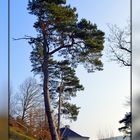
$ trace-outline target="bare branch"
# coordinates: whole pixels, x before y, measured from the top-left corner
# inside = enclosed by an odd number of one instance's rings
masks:
[[[16,41],[19,40],[25,40],[36,39],[36,38],[26,35],[24,36],[26,37],[18,38],[14,38],[12,39]]]
[[[121,29],[115,25],[108,25],[108,27],[110,31],[110,33],[108,37],[107,38],[108,41],[111,54],[111,56],[110,54],[111,60],[115,61],[122,64],[122,65],[127,66],[131,66],[131,55],[132,51],[130,47],[130,43],[132,43],[128,40],[130,40],[130,37],[129,30],[125,28],[123,29]]]
[[[111,47],[113,53],[116,58],[116,59],[113,60],[118,60],[118,62],[123,62],[121,63],[125,66],[130,66],[132,65],[128,63],[122,58],[121,57],[121,56],[117,54],[115,50]]]
[[[124,50],[130,53],[132,53],[132,51],[126,48],[121,45],[120,44],[120,49]]]

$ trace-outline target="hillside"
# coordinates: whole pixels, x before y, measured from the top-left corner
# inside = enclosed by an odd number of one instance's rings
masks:
[[[37,140],[33,138],[29,136],[28,136],[20,131],[19,133],[16,129],[17,128],[11,127],[10,128],[10,140],[18,140],[16,139],[21,140]]]
[[[10,140],[39,140],[37,139],[49,140],[51,139],[49,130],[44,127],[33,127],[32,125],[32,127],[21,121],[17,120],[13,118],[10,118],[9,126],[10,130],[9,136]]]

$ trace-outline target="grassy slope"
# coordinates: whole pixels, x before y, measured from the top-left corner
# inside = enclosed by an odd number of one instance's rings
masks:
[[[21,131],[17,132],[16,128],[12,127],[10,127],[10,140],[37,140],[33,138],[28,136],[24,133]]]

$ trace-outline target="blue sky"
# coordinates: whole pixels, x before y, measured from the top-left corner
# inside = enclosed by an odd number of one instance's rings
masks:
[[[81,93],[72,101],[78,104],[77,105],[81,106],[81,110],[77,122],[70,123],[70,127],[82,135],[88,136],[92,139],[89,140],[95,139],[99,130],[112,129],[115,135],[121,135],[117,130],[120,126],[118,122],[124,115],[124,113],[129,109],[122,106],[125,102],[127,96],[129,96],[130,82],[130,72],[128,68],[123,67],[119,67],[119,65],[113,62],[109,62],[108,58],[105,56],[107,55],[104,50],[105,55],[103,56],[102,60],[104,64],[104,71],[100,72],[96,72],[89,75],[84,68],[80,66],[77,70],[77,74],[85,88],[85,90]],[[35,17],[29,14],[27,10],[27,1],[19,1],[11,0],[11,37],[11,74],[11,84],[14,91],[16,91],[17,87],[29,76],[32,76],[30,63],[29,59],[31,48],[28,44],[26,40],[15,41],[14,42],[12,38],[24,37],[24,35],[28,35],[35,36],[36,34],[35,30],[32,27],[35,20]],[[107,34],[108,32],[107,23],[116,24],[122,27],[126,25],[126,21],[129,17],[129,0],[108,0],[104,1],[98,0],[88,0],[84,1],[74,0],[67,0],[71,5],[76,7],[80,19],[85,18],[96,24],[102,30]],[[2,22],[2,32],[1,37],[4,41],[3,46],[6,46],[6,33],[4,29],[7,27],[5,18],[7,13],[4,13],[1,18],[5,20],[5,22]],[[8,67],[5,66],[7,59],[6,54],[4,59],[2,55],[0,55],[1,60],[5,60],[0,62],[3,66]],[[3,69],[1,69],[3,74],[1,79],[6,80],[6,76],[3,75],[7,72]],[[1,6],[0,11],[6,11],[6,8]],[[7,52],[6,48],[0,48],[3,52]],[[105,42],[105,50],[108,48]],[[1,0],[3,4],[6,1]],[[0,97],[2,97],[1,93]]]

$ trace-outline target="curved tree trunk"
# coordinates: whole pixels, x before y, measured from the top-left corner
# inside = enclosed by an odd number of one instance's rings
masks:
[[[48,66],[49,54],[47,48],[48,50],[45,36],[44,34],[44,44],[43,48],[44,46],[43,51],[44,58],[43,69],[44,79],[43,84],[44,100],[45,106],[45,110],[47,117],[50,131],[52,140],[59,140],[59,138],[55,125],[52,115],[52,112],[50,102],[49,86],[49,79]]]

